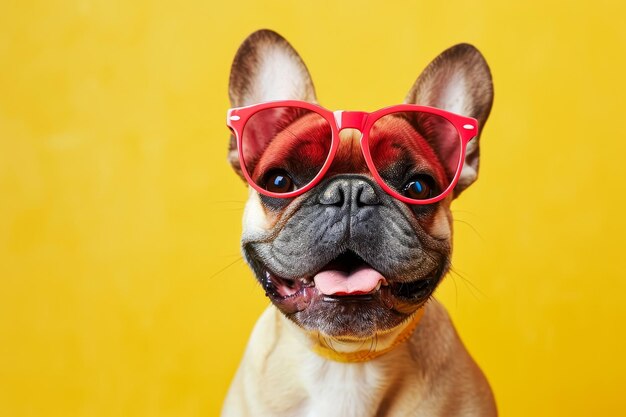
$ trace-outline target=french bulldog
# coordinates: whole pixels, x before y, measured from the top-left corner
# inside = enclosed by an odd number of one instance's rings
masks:
[[[431,296],[449,269],[452,249],[452,201],[476,180],[479,166],[479,127],[483,128],[492,107],[493,91],[490,69],[478,49],[465,43],[448,48],[428,65],[410,89],[404,103],[438,109],[474,119],[478,126],[466,122],[462,128],[476,129],[457,165],[446,166],[439,154],[449,152],[435,133],[443,131],[442,123],[421,123],[413,117],[382,117],[366,130],[370,140],[365,150],[362,140],[366,113],[316,112],[317,100],[311,77],[300,56],[284,38],[269,29],[250,34],[237,51],[230,74],[229,93],[232,106],[238,108],[288,100],[309,104],[292,111],[274,108],[254,123],[251,115],[239,131],[233,125],[242,117],[229,111],[230,142],[229,161],[236,172],[251,185],[243,217],[242,253],[271,303],[257,322],[222,409],[222,416],[316,416],[320,417],[377,416],[497,416],[495,402],[488,381],[464,347],[444,307]],[[241,129],[247,129],[250,137],[241,139]],[[419,174],[407,177],[418,166]]]

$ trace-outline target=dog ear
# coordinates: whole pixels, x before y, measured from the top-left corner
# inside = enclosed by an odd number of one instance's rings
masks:
[[[483,56],[474,46],[467,44],[459,44],[446,50],[431,62],[417,79],[407,96],[405,102],[435,107],[466,116],[472,117],[478,120],[480,132],[483,128],[490,112],[493,100],[493,88],[490,70]],[[459,181],[454,190],[455,197],[477,179],[479,160],[479,136],[468,143],[463,169]]]
[[[229,85],[229,96],[232,107],[240,107],[275,100],[299,100],[311,102],[316,102],[315,90],[309,73],[302,59],[291,45],[280,35],[273,31],[264,29],[254,32],[246,38],[236,53],[231,69]],[[229,149],[229,161],[237,173],[243,178],[237,152],[236,138],[231,134]],[[268,136],[267,127],[271,123],[264,126],[263,136]],[[255,129],[253,124],[246,129]],[[276,112],[277,117],[281,116],[280,112]]]

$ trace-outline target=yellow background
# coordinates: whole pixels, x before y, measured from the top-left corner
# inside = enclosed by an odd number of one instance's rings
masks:
[[[271,1],[47,1],[3,2],[0,21],[0,416],[216,416],[252,326],[267,301],[239,256],[238,239],[245,187],[226,164],[227,129],[224,125],[229,68],[238,44],[254,29],[272,27],[292,42],[311,70],[321,103],[331,108],[371,110],[400,102],[423,67],[442,50],[458,42],[472,42],[484,53],[495,77],[495,106],[483,134],[480,179],[454,205],[456,232],[454,266],[463,276],[449,276],[438,291],[468,347],[489,378],[503,416],[615,416],[624,414],[626,289],[624,277],[626,110],[626,3],[619,1],[568,2],[564,1]]]

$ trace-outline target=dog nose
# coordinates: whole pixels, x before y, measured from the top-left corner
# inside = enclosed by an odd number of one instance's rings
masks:
[[[381,204],[381,201],[373,185],[368,180],[361,178],[354,178],[338,177],[331,180],[320,194],[319,199],[320,204],[325,205],[331,205],[341,207],[350,205],[351,206],[361,207]]]

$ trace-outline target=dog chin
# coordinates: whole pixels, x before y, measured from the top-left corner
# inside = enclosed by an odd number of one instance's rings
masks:
[[[290,319],[307,331],[319,332],[332,337],[369,338],[380,332],[386,332],[401,324],[429,299],[447,269],[447,262],[441,262],[436,269],[427,275],[410,280],[404,279],[400,281],[384,277],[355,254],[348,252],[342,254],[319,271],[294,279],[281,277],[275,274],[259,259],[249,259],[258,279],[272,303]],[[347,285],[339,278],[329,279],[334,285],[328,283],[328,273],[341,274],[347,275],[359,273],[366,276],[368,286],[356,289],[344,290],[342,285]]]

